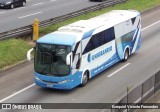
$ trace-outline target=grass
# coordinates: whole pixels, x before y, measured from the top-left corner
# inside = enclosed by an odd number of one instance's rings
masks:
[[[60,27],[74,22],[79,20],[83,20],[94,17],[98,15],[100,15],[109,11],[117,9],[134,9],[140,11],[142,11],[153,7],[159,4],[160,4],[160,0],[129,0],[124,3],[118,4],[113,7],[109,7],[101,10],[88,13],[74,18],[69,19],[65,21],[58,23],[55,24],[42,29],[40,29],[40,35],[43,35],[52,32],[56,30]],[[28,44],[28,42],[21,39],[8,39],[10,40],[0,41],[0,70],[6,67],[14,64],[21,61],[26,59],[26,54],[27,52],[32,46]]]
[[[0,69],[1,69],[8,66],[12,65],[25,59],[26,59],[26,54],[29,48],[30,50],[31,46],[32,45],[30,45],[25,41],[21,39],[10,39],[8,40],[0,41]]]

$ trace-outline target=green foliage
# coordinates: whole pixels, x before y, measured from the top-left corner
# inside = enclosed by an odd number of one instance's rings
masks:
[[[32,47],[25,41],[20,39],[10,39],[8,40],[0,41],[0,69],[4,68],[5,67],[16,63],[25,59],[26,59],[26,55],[27,51]]]

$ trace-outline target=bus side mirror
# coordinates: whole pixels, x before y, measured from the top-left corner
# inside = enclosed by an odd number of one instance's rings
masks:
[[[35,49],[33,48],[31,49],[27,52],[27,60],[30,61],[31,59],[31,52]]]
[[[68,65],[72,66],[72,54],[74,53],[71,52],[67,55],[66,60],[66,65]]]

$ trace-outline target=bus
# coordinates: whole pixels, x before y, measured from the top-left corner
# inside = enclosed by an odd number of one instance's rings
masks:
[[[102,15],[85,20],[81,20],[59,28],[57,31],[48,34],[40,38],[36,41],[36,45],[34,49],[34,78],[36,85],[43,87],[49,88],[60,89],[65,89],[63,90],[71,89],[79,85],[84,86],[87,84],[88,80],[116,63],[120,61],[127,61],[130,55],[137,51],[140,47],[141,41],[141,20],[140,13],[135,10],[114,10],[109,12]],[[30,55],[33,49],[28,51],[27,56],[28,60],[30,60]]]

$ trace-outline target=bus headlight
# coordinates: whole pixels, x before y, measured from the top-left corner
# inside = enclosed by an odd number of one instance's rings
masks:
[[[35,79],[40,81],[40,79],[36,76],[35,75]]]
[[[72,80],[69,79],[65,80],[58,82],[60,84],[67,83],[65,82],[74,81]]]
[[[68,82],[70,80],[64,80],[57,83],[62,84]]]

